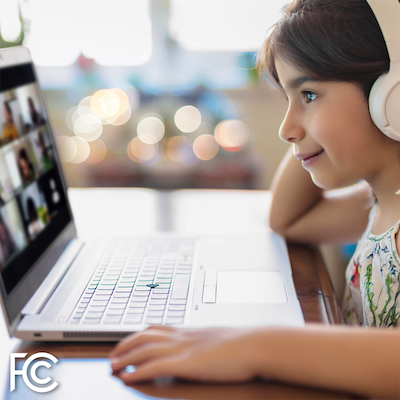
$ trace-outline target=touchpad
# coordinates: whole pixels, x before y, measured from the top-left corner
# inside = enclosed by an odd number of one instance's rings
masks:
[[[217,271],[217,291],[216,302],[223,304],[250,304],[273,303],[287,303],[287,296],[283,277],[281,272],[269,271]]]

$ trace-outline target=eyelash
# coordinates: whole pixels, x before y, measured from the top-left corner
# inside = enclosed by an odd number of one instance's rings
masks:
[[[315,101],[318,96],[317,94],[311,91],[303,91],[302,94],[304,97],[306,104],[308,104],[314,101]],[[314,97],[313,99],[309,99],[308,96],[310,95]]]

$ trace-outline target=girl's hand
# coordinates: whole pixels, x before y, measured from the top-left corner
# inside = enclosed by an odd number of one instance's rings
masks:
[[[141,381],[151,380],[158,377],[175,377],[198,381],[241,382],[250,380],[256,377],[254,357],[257,352],[256,346],[249,329],[227,328],[197,329],[180,329],[164,326],[151,326],[148,330],[131,335],[120,342],[110,354],[113,371],[118,373],[118,377],[128,384]],[[124,370],[129,365],[135,366],[137,371],[130,373]]]

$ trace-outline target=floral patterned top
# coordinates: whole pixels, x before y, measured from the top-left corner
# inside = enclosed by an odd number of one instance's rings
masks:
[[[346,323],[362,325],[368,327],[400,327],[400,257],[396,247],[395,237],[400,227],[400,220],[386,232],[380,235],[373,235],[371,226],[380,207],[376,203],[371,210],[367,229],[358,243],[355,251],[346,270],[346,279],[347,285],[345,290],[342,309]]]

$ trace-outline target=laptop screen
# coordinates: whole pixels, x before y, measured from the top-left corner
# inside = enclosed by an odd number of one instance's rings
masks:
[[[62,230],[67,226],[71,219],[50,126],[32,64],[28,63],[0,69],[0,271],[5,291],[7,296],[14,290]]]

